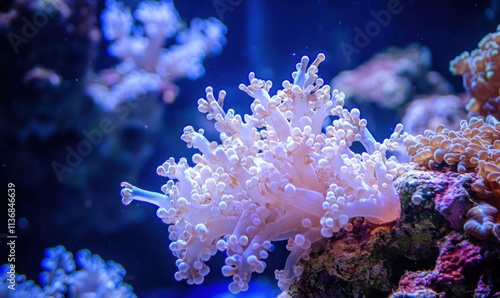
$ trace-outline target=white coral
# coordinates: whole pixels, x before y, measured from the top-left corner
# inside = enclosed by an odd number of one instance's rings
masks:
[[[284,270],[274,272],[281,288],[286,290],[294,278],[302,273],[303,269],[297,262],[302,258],[307,258],[313,243],[342,229],[352,230],[351,217],[365,217],[373,223],[390,222],[400,217],[400,201],[392,183],[400,168],[396,160],[386,158],[386,151],[397,145],[386,140],[381,144],[376,142],[366,128],[367,123],[356,109],[348,110],[343,108],[344,94],[325,85],[317,75],[319,65],[326,57],[320,54],[307,69],[309,58],[304,56],[292,75],[294,82],[284,81],[276,95],[270,96],[271,81],[258,80],[252,72],[249,76],[250,85],[241,84],[239,88],[255,99],[251,105],[252,114],[242,117],[231,110],[222,110],[226,94],[222,90],[216,100],[212,88],[208,86],[206,99],[200,99],[198,109],[216,122],[215,127],[220,134],[222,143],[210,142],[203,135],[204,131],[186,127],[182,139],[191,147],[197,148],[201,153],[193,156],[194,167],[190,167],[184,158],[177,163],[171,158],[158,168],[158,173],[171,179],[162,188],[163,194],[148,192],[123,182],[122,194],[124,203],[139,200],[156,204],[159,208],[157,214],[169,227],[172,251],[178,257],[176,279],[187,279],[188,283],[201,283],[209,270],[204,263],[218,250],[227,252],[226,264],[222,268],[222,274],[234,277],[229,289],[234,293],[246,290],[252,272],[262,272],[267,265],[264,261],[272,248],[272,241],[288,240],[289,255]],[[361,142],[368,152],[355,154],[349,147],[356,141]],[[325,120],[331,116],[336,119],[322,131]],[[397,138],[403,126],[398,125],[392,138]]]

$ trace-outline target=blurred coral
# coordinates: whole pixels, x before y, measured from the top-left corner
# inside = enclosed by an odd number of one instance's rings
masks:
[[[485,288],[481,281],[485,276],[497,278],[497,274],[485,265],[488,258],[484,251],[481,247],[468,240],[462,235],[453,231],[439,242],[440,250],[434,269],[429,271],[406,272],[401,279],[399,283],[399,288],[389,297],[449,297],[466,297],[473,296],[466,293],[484,291]],[[495,295],[475,296],[473,297],[498,297]],[[480,276],[477,272],[482,272]]]
[[[40,287],[30,280],[26,280],[25,276],[16,274],[15,268],[13,269],[8,265],[3,265],[0,269],[0,297],[16,298],[71,297],[78,298],[89,297],[137,297],[132,291],[131,285],[121,282],[126,273],[121,265],[112,261],[104,262],[99,255],[93,255],[87,250],[81,250],[77,253],[76,261],[80,269],[76,270],[75,262],[72,253],[67,251],[63,246],[54,247],[46,249],[44,258],[41,264],[44,271],[40,275]]]
[[[193,19],[188,30],[182,22],[172,1],[168,0],[159,2],[145,1],[139,4],[133,15],[123,3],[112,0],[106,2],[107,7],[101,16],[104,36],[110,41],[109,53],[119,59],[121,63],[112,68],[103,70],[95,78],[93,83],[88,86],[87,92],[104,110],[112,110],[121,102],[134,99],[149,92],[160,92],[166,102],[173,102],[178,92],[177,87],[173,82],[177,79],[185,77],[196,79],[204,73],[202,62],[207,54],[219,54],[225,42],[226,27],[215,18],[205,20]],[[172,38],[176,38],[176,43],[172,43]],[[167,48],[163,48],[167,44],[172,44]]]
[[[466,117],[465,109],[463,107],[462,100],[460,97],[453,95],[432,95],[430,96],[422,97],[412,100],[406,108],[402,123],[406,132],[410,134],[422,134],[426,129],[435,130],[441,123],[451,130],[458,130],[460,127],[460,121]]]
[[[467,221],[464,226],[465,231],[477,238],[481,240],[486,240],[491,234],[500,243],[500,239],[496,232],[492,233],[494,230],[498,230],[498,226],[500,226],[500,222],[496,223],[495,220],[496,216],[498,213],[498,209],[490,205],[485,202],[481,202],[469,210],[467,214]]]
[[[249,74],[250,85],[241,84],[239,88],[254,98],[251,115],[240,116],[231,109],[223,111],[226,92],[222,90],[216,100],[212,87],[206,89],[206,99],[200,99],[198,109],[216,122],[215,126],[223,143],[210,142],[205,138],[203,129],[196,131],[190,126],[186,127],[181,138],[190,146],[202,152],[193,156],[193,168],[184,157],[177,164],[172,157],[157,169],[158,174],[171,179],[162,188],[163,194],[146,191],[124,182],[122,192],[123,202],[128,205],[134,200],[149,202],[158,206],[157,216],[169,225],[172,252],[178,257],[176,279],[187,279],[188,283],[201,284],[210,270],[204,263],[219,250],[227,253],[226,264],[222,269],[223,275],[234,277],[229,289],[234,293],[247,290],[252,272],[262,273],[267,265],[264,261],[272,250],[271,241],[288,240],[287,249],[291,251],[284,270],[274,272],[280,287],[287,290],[294,278],[301,275],[303,267],[297,264],[299,260],[309,258],[311,245],[342,230],[350,231],[354,228],[351,219],[364,216],[371,223],[387,223],[400,217],[400,201],[392,181],[404,170],[395,159],[386,157],[386,151],[398,145],[388,140],[378,144],[367,129],[367,121],[361,118],[359,109],[344,109],[344,94],[336,90],[331,91],[318,76],[318,66],[326,57],[320,53],[308,68],[309,58],[304,56],[292,75],[294,82],[284,81],[275,96],[268,95],[273,82],[257,79],[254,73]],[[356,154],[350,148],[354,142],[360,142],[367,152]],[[335,120],[322,131],[323,122],[331,115]],[[397,138],[402,126],[398,125],[391,138]]]
[[[353,101],[359,104],[366,102],[373,102],[380,106],[393,109],[397,109],[417,95],[444,94],[450,93],[451,87],[449,83],[438,73],[431,70],[431,54],[429,48],[414,44],[404,48],[399,48],[393,47],[375,55],[367,62],[354,70],[344,71],[331,80],[331,85],[346,94],[346,103]]]
[[[479,42],[478,49],[473,50],[470,54],[468,52],[464,52],[460,55],[450,62],[450,70],[454,75],[463,75],[463,84],[469,95],[470,99],[466,107],[472,114],[484,116],[491,115],[500,119],[500,94],[499,90],[500,84],[500,71],[498,71],[500,64],[500,57],[499,53],[500,41],[500,26],[498,26],[496,32],[488,34]]]

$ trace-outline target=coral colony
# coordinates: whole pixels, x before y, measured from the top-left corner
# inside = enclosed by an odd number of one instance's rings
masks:
[[[359,109],[344,109],[344,93],[331,89],[317,74],[319,65],[326,57],[320,53],[308,68],[309,58],[304,56],[292,76],[294,82],[284,81],[281,89],[273,97],[269,93],[273,82],[257,79],[254,73],[249,74],[250,85],[241,84],[239,88],[254,99],[251,108],[252,114],[241,116],[231,109],[224,111],[225,91],[221,91],[216,99],[212,87],[206,88],[206,99],[200,99],[198,109],[211,120],[215,120],[215,128],[220,134],[221,143],[207,141],[202,131],[187,125],[181,138],[191,147],[200,150],[192,158],[194,166],[190,167],[185,157],[176,162],[171,158],[157,169],[157,173],[170,179],[162,188],[163,194],[142,190],[126,182],[122,183],[122,199],[124,204],[129,204],[134,200],[149,202],[158,206],[157,215],[169,228],[171,242],[170,249],[177,258],[178,271],[174,274],[177,280],[186,279],[189,284],[201,284],[210,270],[204,263],[219,250],[228,254],[221,273],[234,279],[228,289],[234,293],[247,290],[252,272],[262,273],[266,266],[265,260],[273,249],[272,241],[288,240],[287,248],[290,252],[284,269],[275,272],[280,288],[285,291],[290,287],[292,280],[302,274],[303,268],[297,261],[309,258],[312,244],[343,229],[349,232],[353,227],[350,220],[355,217],[364,217],[372,223],[385,223],[399,219],[401,206],[392,181],[404,171],[395,158],[386,156],[387,151],[395,148],[403,125],[397,125],[392,137],[380,143],[376,142],[367,128],[367,121],[361,118]],[[355,142],[360,142],[367,151],[360,154],[353,152],[350,147]],[[334,118],[332,124],[322,128],[328,117]]]
[[[189,29],[184,25],[171,1],[156,2],[152,1],[141,2],[133,14],[120,2],[108,0],[107,7],[102,15],[103,33],[106,39],[110,41],[109,53],[123,62],[111,69],[103,70],[87,88],[88,93],[104,110],[113,110],[120,102],[135,99],[149,92],[159,92],[167,103],[174,100],[178,92],[178,88],[173,82],[177,79],[186,77],[192,79],[200,77],[204,72],[202,62],[207,54],[219,54],[225,42],[226,27],[218,20],[214,18],[204,20],[195,18],[191,23]],[[166,42],[174,38],[176,43],[167,48],[163,48]]]

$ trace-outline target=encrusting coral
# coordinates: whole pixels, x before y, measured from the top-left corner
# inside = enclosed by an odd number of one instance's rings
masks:
[[[425,130],[430,129],[435,129],[441,124],[445,125],[448,129],[457,130],[460,128],[460,121],[466,117],[466,113],[462,103],[462,96],[448,95],[430,95],[413,99],[406,107],[402,122],[405,132],[415,135],[424,133]]]
[[[200,99],[198,109],[216,122],[215,127],[220,134],[221,143],[209,142],[203,135],[204,131],[187,126],[181,138],[200,152],[192,157],[193,167],[183,157],[176,163],[172,157],[157,169],[158,174],[170,179],[162,188],[163,194],[142,190],[126,182],[122,183],[122,201],[128,205],[134,200],[149,202],[158,206],[157,216],[169,225],[172,253],[178,257],[176,279],[201,284],[210,270],[204,263],[219,250],[227,253],[223,274],[234,278],[228,289],[234,293],[246,290],[252,272],[263,272],[273,241],[288,240],[287,248],[291,251],[283,270],[275,272],[280,287],[284,290],[288,289],[293,279],[304,271],[297,261],[309,258],[312,244],[342,230],[352,231],[352,218],[364,217],[371,223],[387,223],[400,218],[400,201],[392,181],[405,170],[394,158],[387,158],[386,151],[398,145],[390,140],[379,143],[373,139],[358,109],[344,109],[344,93],[331,89],[317,74],[319,65],[326,57],[320,53],[308,68],[309,58],[304,56],[292,76],[294,82],[284,81],[274,97],[269,94],[273,82],[257,79],[254,73],[249,74],[250,85],[241,84],[239,88],[255,99],[251,105],[252,115],[239,116],[232,108],[224,112],[225,91],[221,91],[216,100],[212,87],[206,89],[206,99]],[[367,151],[360,154],[353,152],[350,147],[355,142],[360,142]],[[390,139],[397,139],[403,127],[398,125]],[[323,128],[326,119],[333,116],[332,125]]]
[[[401,279],[399,283],[399,288],[390,296],[391,298],[402,297],[449,297],[472,297],[472,292],[478,292],[481,275],[477,273],[483,271],[483,276],[487,276],[491,278],[492,274],[496,279],[496,273],[489,268],[485,263],[485,253],[481,246],[469,241],[460,233],[452,232],[444,237],[439,243],[439,252],[434,269],[428,271],[406,272]],[[497,297],[497,295],[488,296],[488,295],[473,297]],[[492,294],[491,288],[488,294]]]

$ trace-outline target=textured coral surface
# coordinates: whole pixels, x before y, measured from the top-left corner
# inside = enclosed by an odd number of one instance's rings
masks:
[[[479,297],[492,297],[500,291],[500,276],[497,269],[500,264],[500,249],[496,244],[488,241],[484,243],[464,233],[462,226],[466,218],[466,213],[473,204],[470,189],[471,177],[466,175],[462,176],[452,172],[439,172],[416,170],[410,170],[396,180],[396,188],[402,199],[402,218],[396,222],[380,225],[373,225],[360,218],[353,221],[354,229],[349,232],[339,232],[327,241],[325,245],[326,249],[318,248],[309,261],[304,261],[304,274],[292,286],[286,295],[296,297],[467,297],[471,297],[476,293],[484,295]]]

